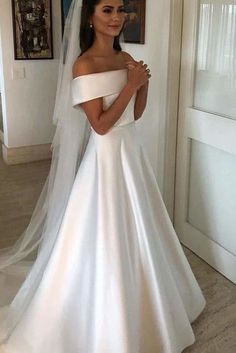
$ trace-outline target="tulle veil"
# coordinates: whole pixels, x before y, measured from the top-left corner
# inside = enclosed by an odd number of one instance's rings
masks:
[[[90,132],[90,126],[81,108],[76,109],[72,107],[71,96],[72,66],[76,58],[80,53],[79,40],[82,0],[73,0],[70,7],[65,23],[64,32],[60,55],[57,89],[53,119],[56,129],[52,144],[52,158],[50,171],[36,205],[31,219],[26,229],[13,246],[0,250],[0,284],[1,288],[0,297],[0,344],[4,341],[11,333],[30,301],[38,287],[56,241],[73,183],[87,144]],[[122,44],[125,41],[121,35]]]

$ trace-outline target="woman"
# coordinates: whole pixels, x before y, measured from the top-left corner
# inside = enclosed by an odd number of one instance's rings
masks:
[[[119,36],[125,21],[123,0],[83,1],[80,32],[81,54],[71,66],[73,55],[66,56],[63,72],[59,81],[59,94],[56,104],[62,99],[61,109],[56,109],[65,119],[59,123],[68,132],[67,127],[77,123],[78,117],[72,121],[64,109],[68,87],[66,72],[68,65],[73,78],[71,85],[74,110],[80,113],[80,118],[89,126],[90,132],[82,157],[77,164],[76,174],[62,218],[56,223],[55,211],[49,199],[48,205],[54,217],[52,232],[58,226],[55,242],[48,232],[49,241],[44,239],[34,265],[10,307],[10,318],[14,318],[14,326],[8,318],[8,333],[3,342],[0,352],[11,353],[66,353],[179,353],[196,340],[190,325],[202,311],[205,305],[205,299],[188,263],[168,215],[150,164],[141,144],[134,122],[141,117],[146,104],[150,71],[143,62],[137,62],[127,53],[121,50]],[[54,140],[54,148],[76,140],[77,129],[72,129],[67,134],[62,128]],[[68,159],[63,159],[62,170],[69,173],[67,160],[74,157],[75,149],[60,150]],[[73,34],[77,26],[76,20],[78,1],[73,1],[71,21]],[[60,162],[56,172],[61,175]],[[67,46],[73,54],[71,42]]]

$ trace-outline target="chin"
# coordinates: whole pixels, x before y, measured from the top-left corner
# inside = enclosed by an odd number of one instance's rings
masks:
[[[120,32],[121,34],[121,30],[120,28],[118,29],[112,29],[110,28],[102,31],[98,31],[100,32],[100,34],[110,37],[115,37],[119,36]]]
[[[110,31],[107,33],[108,32],[104,33],[109,37],[117,37],[120,33],[120,31]]]

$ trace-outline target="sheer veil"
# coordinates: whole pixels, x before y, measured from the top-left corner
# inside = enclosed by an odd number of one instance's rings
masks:
[[[52,144],[52,159],[50,171],[27,228],[13,246],[0,250],[0,283],[1,287],[0,300],[0,342],[4,341],[9,335],[21,317],[38,287],[44,271],[54,247],[75,177],[84,153],[90,132],[90,126],[81,108],[76,109],[72,107],[71,94],[72,68],[74,62],[80,53],[79,40],[82,0],[73,0],[65,24],[63,39],[61,48],[58,79],[56,98],[53,116],[53,122],[56,126],[56,130]]]

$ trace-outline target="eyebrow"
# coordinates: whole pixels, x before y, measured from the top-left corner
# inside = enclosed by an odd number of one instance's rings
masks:
[[[102,7],[105,8],[105,7],[108,8],[106,7],[113,9],[114,7],[115,6],[105,5]],[[122,5],[118,6],[118,8],[123,8],[124,6],[125,5]]]

